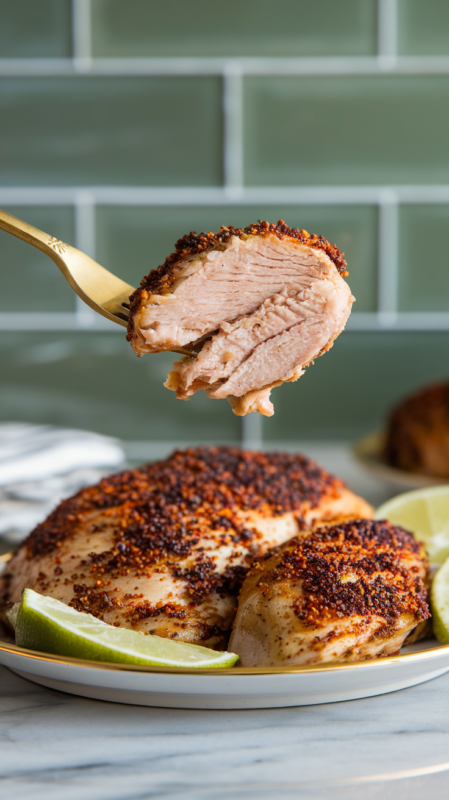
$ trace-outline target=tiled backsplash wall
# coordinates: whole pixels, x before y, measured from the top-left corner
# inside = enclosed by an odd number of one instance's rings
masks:
[[[445,0],[229,0],[225,4],[203,0],[13,0],[0,0],[0,206],[83,250],[134,285],[172,250],[175,240],[188,231],[279,219],[325,236],[345,251],[356,302],[347,331],[298,383],[274,390],[275,417],[263,421],[253,415],[243,425],[244,437],[272,441],[355,436],[380,425],[390,404],[417,385],[449,375],[449,267],[446,244],[449,224],[449,3]],[[134,441],[238,441],[243,427],[225,401],[211,401],[200,395],[183,404],[161,386],[173,356],[135,358],[120,329],[102,320],[77,300],[50,259],[1,231],[0,345],[2,362],[0,418],[52,422],[101,430]]]

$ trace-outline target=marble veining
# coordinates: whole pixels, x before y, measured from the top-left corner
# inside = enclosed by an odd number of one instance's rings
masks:
[[[374,698],[326,705],[284,709],[239,711],[201,711],[145,708],[93,701],[48,690],[23,680],[1,666],[0,671],[0,786],[4,797],[38,800],[69,800],[106,798],[113,800],[161,797],[180,798],[271,797],[315,797],[340,796],[335,791],[362,792],[364,797],[376,797],[383,781],[367,784],[342,785],[340,781],[367,776],[376,776],[438,765],[449,761],[449,674],[408,690]],[[395,788],[395,800],[402,797],[401,785],[409,784],[405,797],[412,798],[410,786],[449,781],[449,773],[387,783],[388,790]]]

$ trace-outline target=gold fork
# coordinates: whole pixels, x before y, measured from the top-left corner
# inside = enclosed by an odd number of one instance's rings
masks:
[[[126,327],[128,323],[129,313],[129,297],[135,288],[107,270],[84,253],[73,247],[21,220],[5,212],[0,209],[0,228],[39,249],[51,258],[56,264],[76,294],[92,309],[113,322]],[[197,355],[197,350],[192,346],[172,350],[176,352],[189,355]]]
[[[105,317],[121,325],[126,327],[129,315],[128,300],[134,288],[104,268],[84,253],[25,222],[5,212],[0,209],[0,228],[30,244],[42,251],[54,261],[72,288],[83,301],[94,310]]]

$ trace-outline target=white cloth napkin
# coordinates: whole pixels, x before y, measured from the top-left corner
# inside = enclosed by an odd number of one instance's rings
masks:
[[[73,494],[83,487],[95,483],[103,476],[117,469],[124,464],[125,454],[118,440],[86,431],[20,423],[2,423],[0,427],[0,534],[13,542],[21,541],[35,525],[42,521],[61,500]]]

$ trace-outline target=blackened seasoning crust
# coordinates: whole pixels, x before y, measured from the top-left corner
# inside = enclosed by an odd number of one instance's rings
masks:
[[[334,661],[354,661],[397,654],[408,634],[430,617],[424,580],[428,577],[427,557],[421,544],[408,532],[384,520],[353,519],[339,524],[332,524],[295,537],[253,564],[240,590],[238,610],[230,643],[231,650],[239,655],[243,666],[295,666]]]
[[[350,492],[342,483],[305,457],[283,453],[268,454],[247,452],[234,448],[219,447],[179,450],[166,460],[115,475],[61,503],[48,519],[33,531],[14,556],[0,582],[0,598],[7,603],[17,602],[25,585],[100,618],[112,625],[225,648],[236,605],[237,593],[254,558],[295,535],[300,530],[309,529],[316,519],[334,519],[342,513],[370,513],[370,506]]]
[[[301,515],[304,502],[311,508],[318,506],[324,494],[337,495],[344,483],[323,470],[313,461],[303,456],[286,453],[264,453],[246,452],[236,448],[203,448],[176,452],[165,460],[103,479],[98,486],[83,490],[73,497],[63,502],[49,517],[31,533],[24,543],[33,556],[51,552],[73,531],[74,524],[85,514],[96,510],[120,507],[124,524],[120,532],[120,541],[132,542],[141,551],[180,555],[186,555],[191,548],[190,530],[185,529],[184,514],[200,514],[211,530],[232,529],[234,537],[251,538],[253,533],[240,526],[236,526],[231,511],[261,510],[275,516],[291,511]],[[126,551],[127,566],[134,555]],[[125,550],[120,550],[118,557],[123,560]]]
[[[303,594],[293,607],[298,618],[310,624],[323,624],[326,620],[355,614],[360,615],[379,614],[390,623],[406,611],[419,621],[430,616],[426,600],[427,592],[417,566],[410,570],[404,567],[401,561],[404,552],[420,557],[422,547],[412,534],[386,521],[356,520],[333,527],[320,528],[299,542],[297,547],[289,549],[269,577],[270,581],[284,580],[301,581]],[[355,580],[344,581],[349,572]]]

